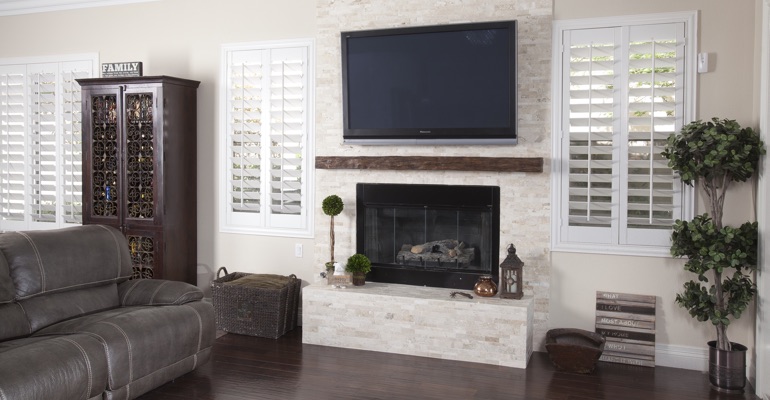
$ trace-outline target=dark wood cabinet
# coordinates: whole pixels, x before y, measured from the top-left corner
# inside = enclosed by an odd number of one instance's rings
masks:
[[[200,82],[165,76],[81,79],[83,116],[83,223],[111,225],[121,230],[128,238],[134,270],[134,278],[159,278],[184,281],[195,284],[197,279],[196,156],[197,114],[197,88]]]

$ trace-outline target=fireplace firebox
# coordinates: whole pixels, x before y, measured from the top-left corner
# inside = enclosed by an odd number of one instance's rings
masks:
[[[494,281],[498,282],[499,246],[499,187],[493,186],[386,184],[358,183],[357,188],[357,252],[368,256],[372,262],[372,270],[366,277],[371,281],[446,288],[471,289],[480,275],[492,275]]]

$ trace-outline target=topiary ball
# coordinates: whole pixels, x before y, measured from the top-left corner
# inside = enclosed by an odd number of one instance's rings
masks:
[[[335,195],[330,195],[323,200],[322,205],[322,209],[325,214],[333,217],[340,214],[343,210],[344,204],[342,200],[339,196]]]

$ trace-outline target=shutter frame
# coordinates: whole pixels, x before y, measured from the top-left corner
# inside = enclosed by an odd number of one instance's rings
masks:
[[[666,176],[655,176],[646,182],[653,182],[653,188],[649,189],[649,183],[637,184],[622,188],[613,186],[612,192],[619,197],[612,204],[623,205],[622,215],[617,209],[613,215],[614,232],[605,235],[607,229],[583,226],[570,226],[568,195],[572,192],[568,182],[587,181],[578,175],[569,175],[570,113],[587,113],[587,107],[570,104],[568,76],[569,72],[570,43],[575,43],[573,35],[588,37],[603,29],[615,29],[626,30],[635,25],[642,26],[670,24],[679,24],[684,27],[682,54],[685,60],[683,84],[674,93],[684,101],[679,109],[682,121],[689,121],[694,114],[695,70],[690,62],[695,60],[697,16],[696,12],[681,12],[638,16],[555,21],[554,34],[553,59],[562,61],[553,63],[553,98],[559,106],[555,108],[553,126],[554,138],[553,145],[554,163],[552,185],[553,206],[552,250],[558,251],[670,257],[670,226],[667,219],[661,219],[659,212],[665,208],[663,204],[646,205],[646,209],[654,212],[653,225],[647,229],[635,228],[644,202],[628,204],[628,195],[639,195],[643,188],[654,195],[654,201],[671,203],[674,197],[677,218],[687,219],[693,215],[693,189],[679,183],[674,187],[665,187]],[[628,153],[641,150],[629,142],[614,159],[616,164],[625,165],[629,157]],[[631,123],[637,110],[625,99],[621,110],[625,122],[631,116]],[[596,195],[606,195],[606,188],[593,188],[589,191]],[[658,168],[661,164],[668,170],[667,163],[656,156],[653,164]],[[616,179],[625,182],[629,172],[624,169]],[[624,87],[633,82],[636,77],[622,79]],[[629,130],[626,125],[621,131],[630,140]],[[655,142],[654,155],[660,150],[661,144]],[[667,229],[654,229],[656,223]],[[630,180],[636,182],[639,178],[631,175]],[[671,123],[665,118],[658,118],[665,123]],[[636,165],[639,161],[631,160],[631,164]],[[614,144],[615,149],[620,150],[621,146]],[[624,62],[629,66],[634,66],[632,62]],[[581,150],[580,154],[587,154],[586,150]],[[643,75],[636,75],[642,78],[648,78]],[[603,162],[594,160],[597,165]]]
[[[261,66],[259,102],[261,113],[258,162],[260,167],[252,169],[251,174],[258,179],[258,191],[252,192],[255,198],[250,209],[241,212],[232,208],[232,196],[223,194],[220,212],[220,230],[224,232],[246,233],[298,237],[313,237],[312,195],[313,143],[313,108],[312,57],[314,44],[312,40],[298,40],[227,45],[222,47],[223,73],[222,82],[229,82],[229,66],[238,62],[258,59]],[[229,171],[231,163],[223,163],[223,192],[232,193],[231,180],[236,176]],[[232,119],[228,117],[228,107],[222,104],[221,109],[222,120],[232,124]],[[232,134],[232,125],[223,124],[223,137]],[[231,141],[223,138],[223,148],[229,148]],[[224,154],[225,159],[236,153],[230,149]]]

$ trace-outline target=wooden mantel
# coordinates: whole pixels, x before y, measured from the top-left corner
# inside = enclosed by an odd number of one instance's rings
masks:
[[[319,169],[360,169],[383,170],[422,170],[451,171],[483,171],[506,172],[533,172],[542,173],[544,161],[542,157],[451,157],[407,156],[356,156],[352,157],[332,156],[317,156],[315,166]]]

